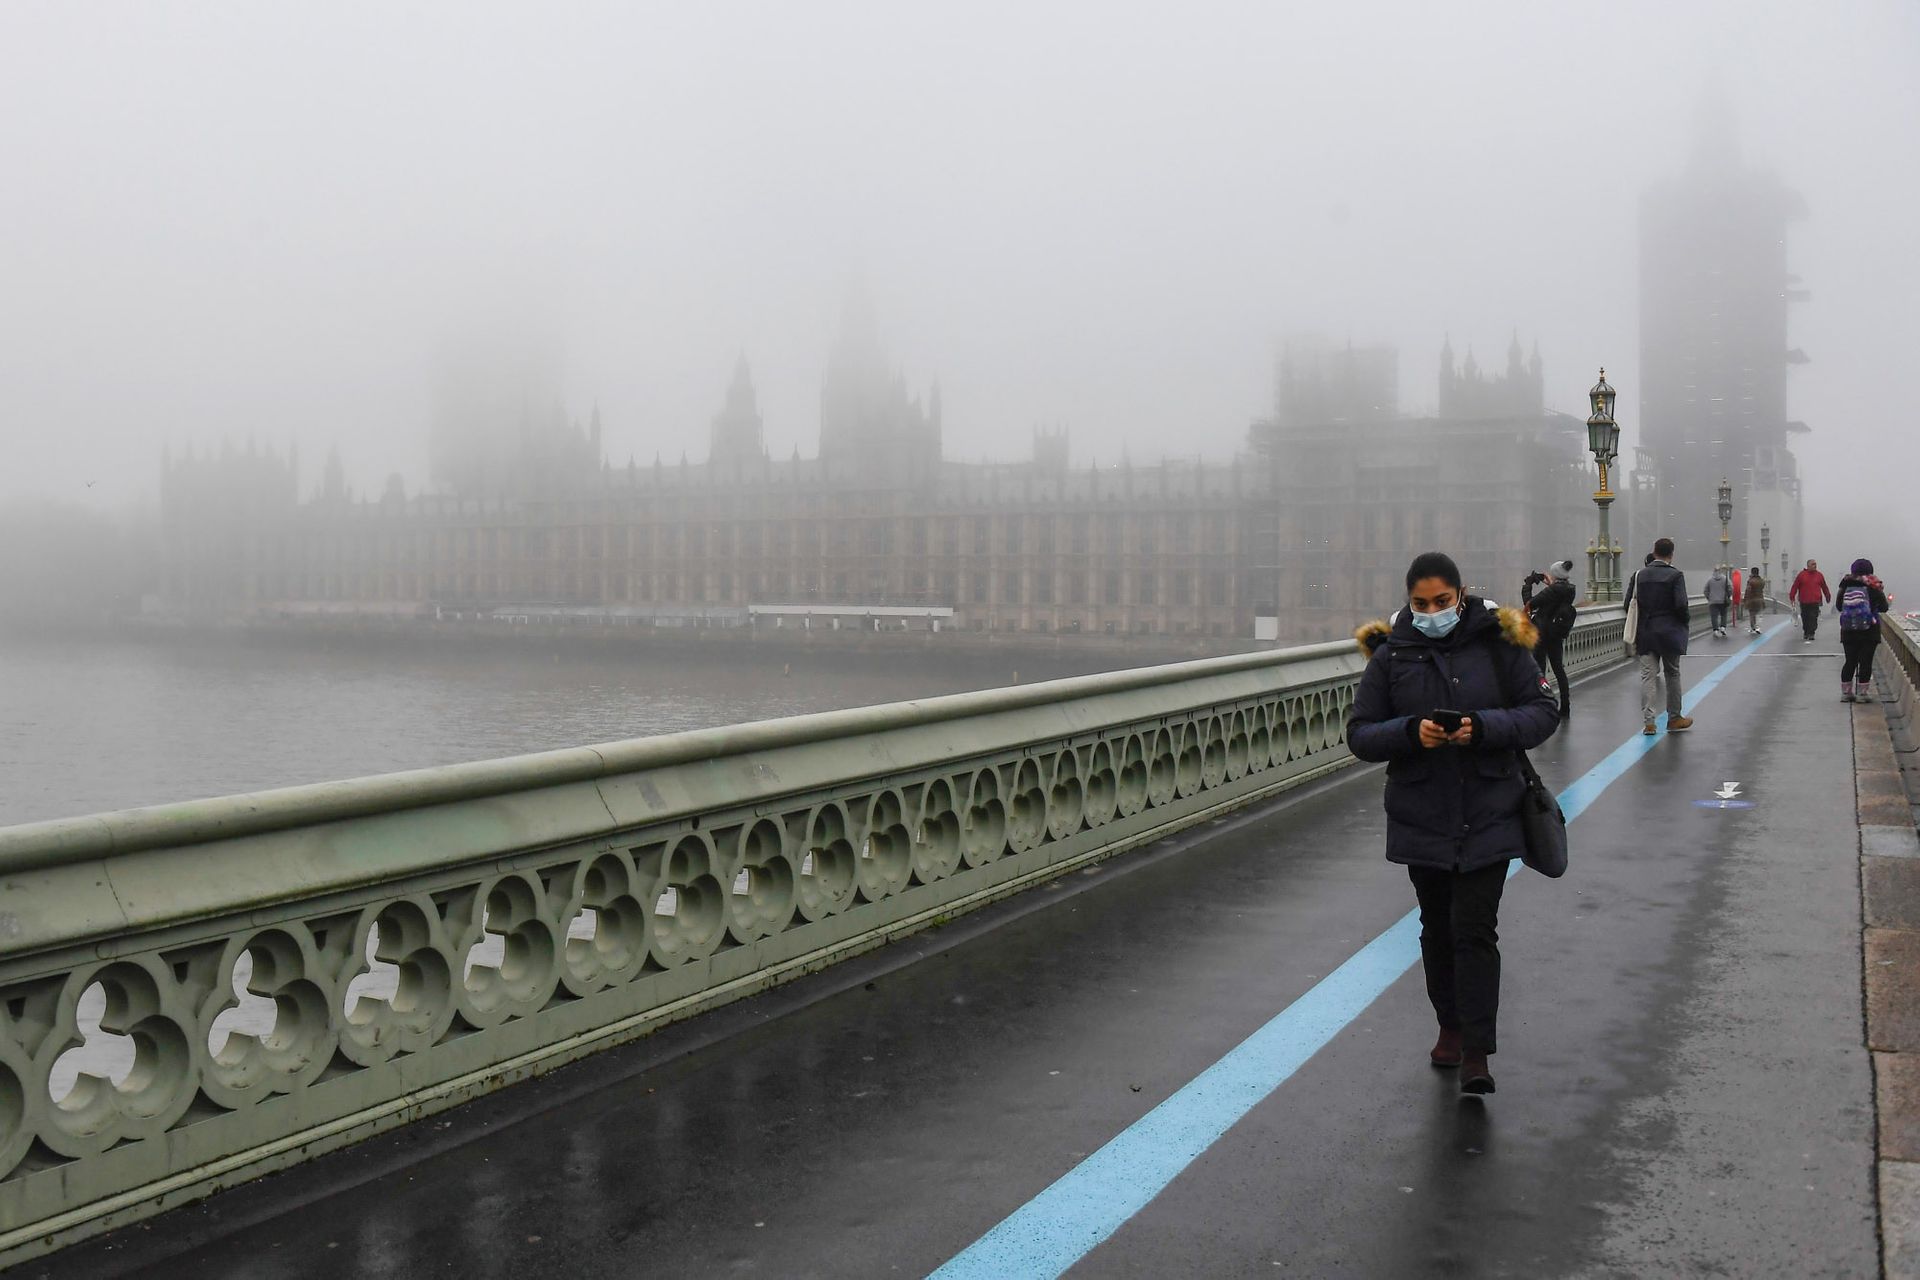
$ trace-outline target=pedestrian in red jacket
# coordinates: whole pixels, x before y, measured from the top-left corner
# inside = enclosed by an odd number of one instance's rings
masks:
[[[1797,575],[1789,591],[1788,600],[1800,607],[1805,643],[1813,643],[1823,605],[1832,599],[1832,593],[1825,578],[1818,570],[1816,559],[1809,559],[1804,570]]]

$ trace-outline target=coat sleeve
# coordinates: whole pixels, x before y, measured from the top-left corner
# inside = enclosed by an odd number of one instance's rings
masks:
[[[1690,604],[1684,574],[1677,571],[1673,584],[1675,614],[1684,625],[1690,623]]]
[[[1532,749],[1550,738],[1559,723],[1558,709],[1547,690],[1536,662],[1526,651],[1501,643],[1496,649],[1494,659],[1501,688],[1512,701],[1506,706],[1486,708],[1474,713],[1476,725],[1472,746],[1484,750]]]
[[[1370,660],[1362,677],[1347,728],[1347,744],[1355,757],[1364,761],[1379,762],[1416,755],[1422,749],[1417,742],[1415,717],[1393,714],[1387,652],[1384,648]]]

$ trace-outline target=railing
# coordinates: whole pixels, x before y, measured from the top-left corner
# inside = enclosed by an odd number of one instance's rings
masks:
[[[1888,713],[1898,720],[1911,720],[1920,702],[1920,631],[1893,615],[1882,615],[1883,646],[1888,668],[1885,674],[1894,696]]]
[[[0,1266],[395,1126],[829,963],[1350,763],[1343,732],[1363,661],[1351,642],[1248,654],[329,784],[0,829]],[[1621,613],[1616,607],[1584,616],[1567,649],[1571,670],[1619,660]]]

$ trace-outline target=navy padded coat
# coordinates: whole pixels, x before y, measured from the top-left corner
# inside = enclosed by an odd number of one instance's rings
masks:
[[[1525,844],[1519,813],[1525,789],[1515,752],[1542,744],[1557,728],[1558,712],[1532,654],[1538,634],[1523,610],[1491,608],[1478,597],[1468,597],[1461,621],[1446,638],[1434,640],[1417,631],[1405,609],[1391,623],[1370,623],[1355,635],[1370,656],[1347,727],[1348,745],[1358,759],[1386,763],[1387,859],[1401,864],[1469,871],[1521,856]],[[1418,743],[1418,723],[1429,711],[1442,708],[1469,713],[1477,729],[1470,745],[1423,748]]]

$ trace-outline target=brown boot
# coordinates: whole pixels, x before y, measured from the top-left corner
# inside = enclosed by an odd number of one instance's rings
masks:
[[[1462,1062],[1462,1035],[1458,1029],[1441,1028],[1436,1042],[1430,1053],[1430,1063],[1437,1068],[1458,1068]]]
[[[1495,1083],[1488,1066],[1487,1056],[1483,1053],[1464,1054],[1461,1068],[1460,1087],[1462,1094],[1475,1095],[1493,1094],[1496,1090]]]
[[[1690,717],[1669,715],[1666,729],[1670,733],[1688,730],[1694,726],[1694,720]]]

